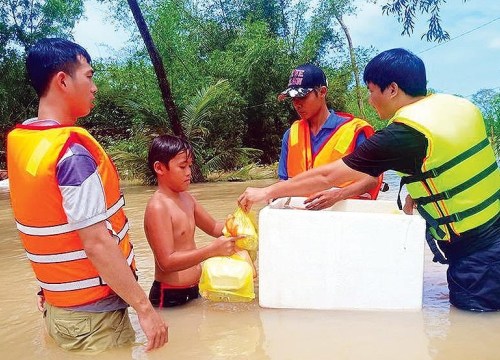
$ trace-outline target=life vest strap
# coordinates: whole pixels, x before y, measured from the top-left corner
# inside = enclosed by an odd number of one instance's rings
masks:
[[[401,191],[404,184],[404,178],[403,176],[400,180],[400,182],[398,194],[397,199],[397,204],[400,211],[401,209],[402,211],[403,207],[401,200]]]
[[[481,203],[475,206],[464,211],[452,214],[441,218],[435,219],[419,204],[417,204],[417,209],[420,214],[429,225],[429,226],[435,230],[438,237],[443,238],[446,234],[439,226],[462,220],[475,214],[485,209],[496,201],[500,199],[500,189],[498,191]]]
[[[498,164],[495,162],[482,171],[463,183],[449,190],[440,193],[414,199],[418,204],[425,205],[429,203],[449,199],[463,191],[469,188],[476,183],[485,178],[494,172],[498,169]]]
[[[477,153],[488,146],[489,146],[489,141],[486,137],[482,141],[463,152],[459,155],[453,158],[440,166],[418,174],[413,175],[409,175],[402,178],[402,185],[410,183],[422,181],[429,178],[435,178],[450,169]]]
[[[435,230],[437,235],[440,239],[444,238],[446,234],[439,226],[439,225],[438,221],[431,216],[422,206],[417,204],[417,210],[422,217],[426,221],[429,226]]]
[[[434,256],[433,257],[432,261],[435,262],[443,264],[448,264],[449,262],[448,260],[439,249],[436,242],[431,233],[427,230],[425,235],[427,243],[430,249]]]
[[[498,191],[481,203],[473,207],[463,211],[459,212],[437,219],[438,224],[441,225],[460,221],[477,213],[483,210],[492,204],[496,201],[500,199],[500,189]]]

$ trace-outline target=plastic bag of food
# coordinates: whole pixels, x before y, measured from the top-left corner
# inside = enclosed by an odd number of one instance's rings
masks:
[[[254,284],[253,279],[254,277],[252,265],[242,256],[237,253],[229,257],[213,257],[205,260],[202,266],[202,273],[199,284],[199,289],[201,296],[212,301],[227,302],[247,302],[255,299]]]
[[[253,251],[257,250],[258,246],[258,235],[255,223],[253,219],[253,215],[244,211],[239,206],[235,211],[235,212],[227,217],[225,225],[223,229],[223,234],[228,237],[244,236],[234,242],[238,248]]]

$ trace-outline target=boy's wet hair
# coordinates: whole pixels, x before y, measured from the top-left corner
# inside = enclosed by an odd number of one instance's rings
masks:
[[[39,97],[43,96],[48,87],[49,82],[54,75],[60,71],[73,75],[74,71],[80,62],[79,57],[81,56],[86,59],[89,64],[91,64],[91,58],[87,51],[81,46],[68,40],[60,38],[45,38],[40,40],[29,49],[26,60],[26,67],[28,75],[32,85],[37,93]]]
[[[186,140],[176,136],[168,135],[161,135],[154,138],[150,147],[148,154],[148,165],[150,170],[155,177],[156,173],[154,169],[154,163],[158,161],[164,164],[168,167],[169,161],[181,152],[185,152],[188,157],[193,157],[193,149],[190,143]]]
[[[365,67],[363,79],[365,84],[372,83],[378,86],[382,92],[393,82],[407,94],[414,97],[427,95],[426,85],[427,85],[425,65],[419,57],[405,49],[399,48],[395,48],[383,52],[374,57]]]

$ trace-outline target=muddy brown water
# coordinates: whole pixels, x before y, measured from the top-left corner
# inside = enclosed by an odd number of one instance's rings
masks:
[[[136,315],[131,311],[132,322],[138,333],[136,346],[104,352],[95,357],[99,359],[268,359],[276,360],[293,359],[416,359],[465,359],[500,360],[500,313],[475,314],[457,310],[449,305],[444,266],[432,263],[432,255],[426,250],[424,272],[423,309],[418,311],[340,311],[269,309],[259,307],[258,301],[247,303],[213,303],[201,298],[179,308],[159,310],[169,325],[169,343],[161,349],[148,353],[144,353],[144,336],[140,331]],[[36,310],[35,297],[38,288],[15,229],[7,189],[0,189],[0,318],[2,322],[0,329],[0,359],[89,359],[86,355],[65,352],[56,347],[46,334],[41,314]],[[155,188],[142,186],[129,186],[124,188],[127,214],[131,223],[131,236],[134,243],[141,287],[148,291],[154,275],[154,260],[144,236],[142,222],[145,203]],[[260,180],[239,183],[227,182],[192,185],[190,191],[215,218],[222,219],[235,209],[237,196],[248,186],[261,186],[269,184],[274,180]],[[390,191],[381,195],[382,200],[396,200],[397,180],[393,173],[386,176],[391,186]],[[200,247],[211,240],[207,236],[197,231],[196,240]]]

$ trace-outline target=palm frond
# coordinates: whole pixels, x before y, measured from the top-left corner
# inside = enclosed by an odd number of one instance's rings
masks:
[[[122,96],[116,100],[120,107],[126,112],[142,119],[143,123],[153,128],[170,128],[170,124],[167,116],[163,113],[159,113],[152,108],[126,97]]]
[[[258,160],[263,151],[257,149],[240,147],[227,148],[223,150],[219,149],[207,149],[206,141],[210,133],[208,126],[212,118],[212,110],[222,91],[227,91],[228,84],[226,80],[219,80],[214,84],[200,89],[185,108],[181,120],[185,135],[192,146],[196,161],[200,167],[202,174],[206,176],[213,172],[239,168],[230,179],[237,179],[246,178],[253,168],[247,164]],[[122,174],[128,178],[139,179],[151,185],[155,179],[150,173],[147,163],[147,152],[153,135],[142,132],[124,142],[115,144],[110,149],[110,154],[119,167],[123,169]],[[143,119],[144,123],[154,130],[160,127],[169,128],[166,116],[162,116],[138,102],[124,98],[121,104],[125,110]]]
[[[205,174],[215,171],[223,169],[227,169],[230,167],[238,167],[245,166],[259,158],[262,154],[262,150],[251,148],[234,148],[224,153],[218,154],[205,161],[202,165],[202,172]],[[233,166],[228,166],[229,163]]]
[[[207,87],[200,89],[189,104],[185,107],[181,121],[187,137],[192,141],[195,136],[200,140],[204,140],[209,133],[206,126],[211,114],[211,106],[216,99],[223,87],[228,85],[226,80],[219,80],[218,82]]]

